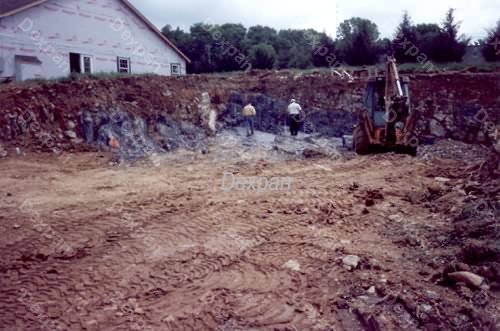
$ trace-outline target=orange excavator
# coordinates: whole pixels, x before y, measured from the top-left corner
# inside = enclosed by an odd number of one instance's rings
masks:
[[[386,72],[384,76],[378,76],[370,79],[367,84],[364,102],[365,108],[358,116],[358,123],[354,130],[354,147],[356,152],[361,155],[386,151],[393,151],[401,153],[405,153],[416,156],[417,152],[418,140],[414,133],[417,120],[417,112],[411,109],[409,85],[410,81],[408,77],[400,78],[394,57],[388,57]]]

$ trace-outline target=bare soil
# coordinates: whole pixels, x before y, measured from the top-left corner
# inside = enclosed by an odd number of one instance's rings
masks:
[[[0,160],[0,248],[0,329],[8,330],[498,330],[500,321],[498,237],[497,214],[492,213],[492,202],[498,201],[498,181],[473,182],[463,160],[440,157],[413,158],[401,155],[349,156],[342,160],[323,158],[290,161],[218,158],[179,151],[173,154],[132,166],[109,164],[110,155],[95,153],[65,154],[59,157],[42,154]],[[269,191],[221,191],[223,174],[228,171],[238,176],[293,177],[291,190]],[[486,287],[474,288],[447,280],[446,272],[467,270],[483,277]],[[469,229],[474,228],[468,212],[474,214],[485,233],[464,233],[459,226],[465,218]],[[350,270],[342,261],[350,254],[360,258]]]

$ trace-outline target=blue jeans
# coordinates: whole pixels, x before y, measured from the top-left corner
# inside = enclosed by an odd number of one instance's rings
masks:
[[[247,132],[247,136],[254,135],[254,121],[253,117],[249,116],[247,116],[245,117],[245,121]]]

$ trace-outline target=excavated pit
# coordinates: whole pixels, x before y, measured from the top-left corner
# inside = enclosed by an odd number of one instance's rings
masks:
[[[498,143],[500,74],[456,73],[412,76],[412,103],[423,114],[418,124],[422,143],[417,157],[391,154],[360,156],[342,149],[342,135],[350,133],[356,112],[362,105],[363,81],[347,82],[325,74],[308,75],[277,72],[260,72],[249,75],[93,79],[0,87],[0,248],[0,325],[7,330],[342,330],[497,330],[500,326],[500,200],[498,163],[488,161]],[[305,132],[295,139],[286,134],[283,111],[290,97],[298,99],[306,110]],[[247,139],[240,115],[242,104],[252,101],[259,112],[256,135]],[[227,186],[227,178],[251,178],[266,182],[281,181],[281,186]]]
[[[1,87],[2,99],[0,106],[0,139],[7,149],[19,148],[30,151],[81,151],[109,146],[111,138],[118,140],[121,155],[130,159],[153,152],[164,152],[179,148],[203,149],[206,144],[206,136],[242,125],[241,108],[249,101],[257,108],[256,126],[259,131],[281,135],[285,133],[286,107],[290,98],[298,99],[307,113],[302,125],[304,133],[329,137],[340,137],[351,134],[357,118],[357,111],[363,108],[363,94],[365,79],[348,82],[325,73],[309,74],[296,74],[284,72],[258,72],[252,75],[214,76],[191,76],[176,78],[148,77],[130,77],[114,79],[84,79],[73,81],[6,87]],[[459,141],[489,145],[494,142],[494,133],[499,122],[500,73],[447,73],[439,75],[411,75],[411,106],[421,114],[417,129],[421,146],[437,140],[451,138]]]

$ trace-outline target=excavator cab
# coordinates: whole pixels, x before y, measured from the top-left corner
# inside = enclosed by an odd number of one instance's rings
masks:
[[[364,105],[366,109],[370,114],[370,116],[376,128],[385,128],[386,121],[385,120],[385,103],[384,99],[385,93],[385,83],[386,85],[385,77],[375,77],[377,78],[372,78],[368,81],[364,97]],[[410,111],[409,84],[410,81],[408,77],[403,77],[402,82],[402,87],[403,93],[406,98],[407,102],[408,111]]]
[[[385,76],[381,76],[370,79],[367,83],[364,101],[365,109],[359,114],[358,123],[354,132],[354,143],[355,149],[358,154],[368,154],[372,152],[391,150],[416,155],[418,140],[414,137],[413,133],[416,122],[416,113],[412,111],[410,103],[409,78],[405,77],[400,79],[395,63],[395,59],[390,57],[388,60],[387,70]]]

